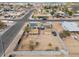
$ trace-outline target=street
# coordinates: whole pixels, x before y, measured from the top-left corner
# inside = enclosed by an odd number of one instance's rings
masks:
[[[10,44],[18,33],[22,27],[25,23],[25,22],[28,18],[30,15],[32,11],[31,11],[27,14],[21,19],[17,22],[16,23],[15,25],[14,25],[1,36],[0,39],[2,42],[0,42],[0,56],[4,53]],[[23,21],[20,21],[21,20]],[[1,44],[2,44],[2,45],[1,46]]]

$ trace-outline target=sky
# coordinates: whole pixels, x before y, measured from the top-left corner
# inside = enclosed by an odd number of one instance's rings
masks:
[[[78,1],[79,3],[79,0],[0,0],[0,2],[77,2]]]

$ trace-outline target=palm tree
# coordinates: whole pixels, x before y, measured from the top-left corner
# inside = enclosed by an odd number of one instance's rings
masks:
[[[30,31],[30,27],[28,23],[27,26],[25,28],[25,32],[27,32],[27,36],[28,36]]]

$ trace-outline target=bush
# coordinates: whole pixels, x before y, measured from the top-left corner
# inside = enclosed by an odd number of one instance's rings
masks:
[[[59,47],[55,47],[55,50],[58,51],[59,49]]]
[[[77,32],[78,33],[79,35],[79,32]]]
[[[32,18],[37,18],[37,17],[33,15]]]
[[[39,44],[39,42],[35,42],[31,41],[30,42],[29,46],[30,50],[34,50]]]
[[[47,45],[51,47],[53,45],[50,43]]]
[[[73,14],[73,12],[72,11],[68,11],[68,13],[71,17]]]
[[[62,32],[61,34],[60,32],[59,36],[62,38],[64,38],[65,37]]]
[[[53,11],[49,14],[53,15],[54,13],[54,11]]]
[[[63,32],[59,34],[61,38],[67,38],[65,37],[70,36],[70,32],[68,31],[63,31]]]
[[[6,27],[8,25],[6,25],[2,22],[0,20],[0,29]]]
[[[15,57],[16,55],[15,54],[11,54],[11,55],[8,56],[10,57]]]
[[[34,50],[35,46],[34,48],[34,45],[31,45],[29,46],[30,50]]]
[[[36,42],[36,46],[40,45],[39,44],[39,42]]]
[[[65,11],[69,16],[72,16],[73,14],[73,12],[68,10],[67,8]]]
[[[63,31],[64,35],[69,36],[70,36],[70,32],[68,31]]]
[[[30,41],[30,42],[29,46],[30,50],[34,50],[35,46],[33,41]]]
[[[25,32],[29,33],[30,29],[29,23],[25,28]]]
[[[48,16],[38,16],[38,18],[48,18]]]

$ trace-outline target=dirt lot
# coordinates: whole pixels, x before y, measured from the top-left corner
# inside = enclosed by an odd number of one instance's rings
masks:
[[[59,49],[62,49],[63,48],[60,42],[57,37],[58,36],[53,36],[52,32],[51,34],[51,29],[44,29],[46,30],[41,30],[41,31],[40,35],[29,35],[28,37],[24,36],[22,39],[22,40],[19,45],[17,49],[18,50],[31,50],[29,48],[30,40],[32,40],[34,42],[39,42],[39,45],[37,47],[36,46],[34,50],[44,50],[51,49],[55,49],[55,47],[59,47]],[[52,46],[49,46],[50,45]]]
[[[27,38],[25,34],[22,39],[22,40],[19,45],[17,49],[18,50],[31,50],[29,48],[29,44],[31,43],[29,43],[31,39],[33,42],[39,42],[39,45],[37,47],[36,46],[34,50],[45,50],[50,49],[54,50],[56,48],[54,47],[59,47],[59,49],[63,49],[62,44],[61,45],[59,38],[58,40],[57,36],[53,36],[53,34],[51,34],[51,29],[44,29],[46,30],[41,30],[41,31],[40,35],[29,35]],[[78,56],[79,54],[79,40],[77,40],[73,39],[70,35],[69,37],[64,38],[63,43],[67,46],[69,53],[69,55],[73,56],[74,55]],[[53,24],[53,28],[58,32],[62,32],[64,30],[60,23],[61,22],[54,22]],[[79,37],[79,36],[77,33],[76,35]],[[51,43],[51,46],[48,45]],[[34,30],[34,32],[35,32],[35,31]]]

